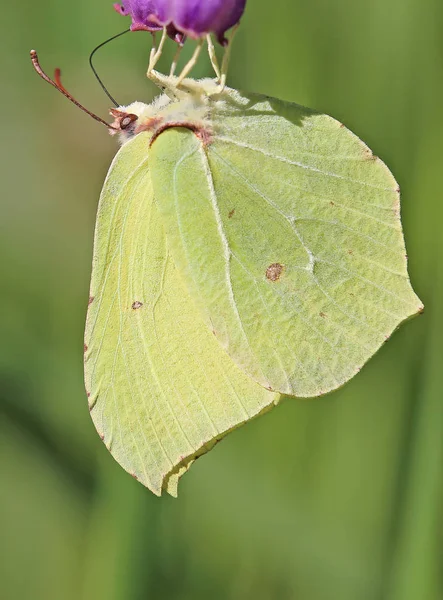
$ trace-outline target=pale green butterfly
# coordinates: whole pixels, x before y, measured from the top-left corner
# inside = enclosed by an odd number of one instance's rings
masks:
[[[423,309],[409,282],[400,216],[399,187],[387,167],[349,130],[329,116],[280,100],[230,89],[211,80],[198,81],[163,76],[153,70],[153,60],[148,75],[166,92],[149,105],[138,102],[112,111],[116,121],[110,127],[120,133],[122,145],[111,166],[102,191],[97,217],[91,287],[85,337],[85,379],[91,414],[99,434],[118,463],[158,496],[164,490],[175,496],[179,479],[195,460],[231,430],[276,405],[282,396],[316,397],[339,387],[353,377],[402,322]],[[41,70],[34,52],[34,65],[43,77],[71,98],[59,81],[53,82]]]

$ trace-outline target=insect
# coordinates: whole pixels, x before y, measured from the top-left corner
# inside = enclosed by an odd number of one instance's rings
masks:
[[[265,96],[237,91],[211,79],[197,80],[157,74],[152,61],[149,76],[164,92],[150,104],[138,102],[111,110],[114,120],[110,125],[92,114],[120,138],[121,146],[106,177],[97,213],[91,286],[85,337],[85,382],[92,419],[102,439],[118,463],[157,495],[164,490],[176,496],[178,481],[196,459],[230,431],[276,405],[284,397],[317,397],[338,388],[354,376],[402,322],[423,309],[410,284],[400,216],[399,187],[388,168],[364,143],[339,122],[325,114]],[[32,59],[39,74],[78,105],[62,85],[59,72],[53,81],[42,72],[35,51]]]

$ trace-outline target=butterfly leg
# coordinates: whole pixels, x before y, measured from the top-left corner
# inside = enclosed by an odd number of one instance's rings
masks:
[[[171,65],[170,74],[171,77],[174,76],[175,72],[178,62],[183,46],[184,45],[180,44],[178,46]]]
[[[221,71],[219,78],[219,84],[213,94],[218,94],[222,93],[226,85],[227,76],[230,59],[233,40],[238,28],[238,23],[233,29],[230,37],[229,42],[225,50],[222,62]]]
[[[212,38],[210,34],[208,34],[207,39],[208,51],[211,63],[216,75],[218,80],[220,80],[221,76],[220,68],[219,65],[215,50],[214,44]]]
[[[193,54],[191,58],[185,66],[182,71],[176,82],[176,86],[179,86],[183,79],[188,75],[195,65],[201,52],[204,41],[204,39],[200,39],[198,42]]]
[[[158,48],[156,46],[156,42],[155,33],[153,33],[153,46],[151,50],[149,63],[148,68],[147,75],[150,79],[152,72],[161,56],[164,45],[167,38],[167,30],[164,26],[161,39]]]

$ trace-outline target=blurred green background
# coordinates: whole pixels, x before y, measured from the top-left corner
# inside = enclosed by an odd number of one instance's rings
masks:
[[[101,185],[117,145],[104,128],[77,110],[33,73],[27,53],[35,46],[47,71],[63,66],[65,85],[87,106],[105,117],[109,103],[86,64],[90,49],[125,27],[125,20],[113,11],[111,0],[28,1],[2,4],[1,33],[1,246],[0,463],[2,478],[0,490],[0,597],[6,600],[285,599],[304,600],[441,600],[443,596],[443,448],[443,339],[443,165],[443,6],[440,0],[272,0],[251,0],[234,46],[230,85],[294,101],[330,113],[351,128],[391,167],[402,188],[402,209],[412,283],[426,306],[424,315],[404,325],[353,381],[340,391],[318,400],[290,401],[230,435],[183,478],[178,499],[154,497],[116,464],[97,436],[89,416],[82,378],[82,339],[88,292],[95,212]],[[123,104],[135,99],[149,101],[157,91],[144,77],[150,45],[149,34],[135,33],[123,37],[101,50],[96,63],[111,93]],[[203,59],[194,74],[210,74]]]

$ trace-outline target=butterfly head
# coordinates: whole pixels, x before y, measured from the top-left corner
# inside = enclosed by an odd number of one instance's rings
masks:
[[[129,112],[125,107],[119,107],[118,109],[110,108],[110,113],[114,118],[112,125],[112,129],[109,130],[112,136],[117,133],[126,140],[133,136],[136,128],[139,115],[133,112]]]
[[[123,144],[131,139],[136,135],[144,131],[154,131],[159,121],[158,114],[165,105],[169,103],[169,99],[163,96],[161,96],[153,101],[150,105],[138,101],[134,102],[129,105],[111,109],[110,113],[114,118],[110,131],[111,135],[119,134],[120,142]]]

